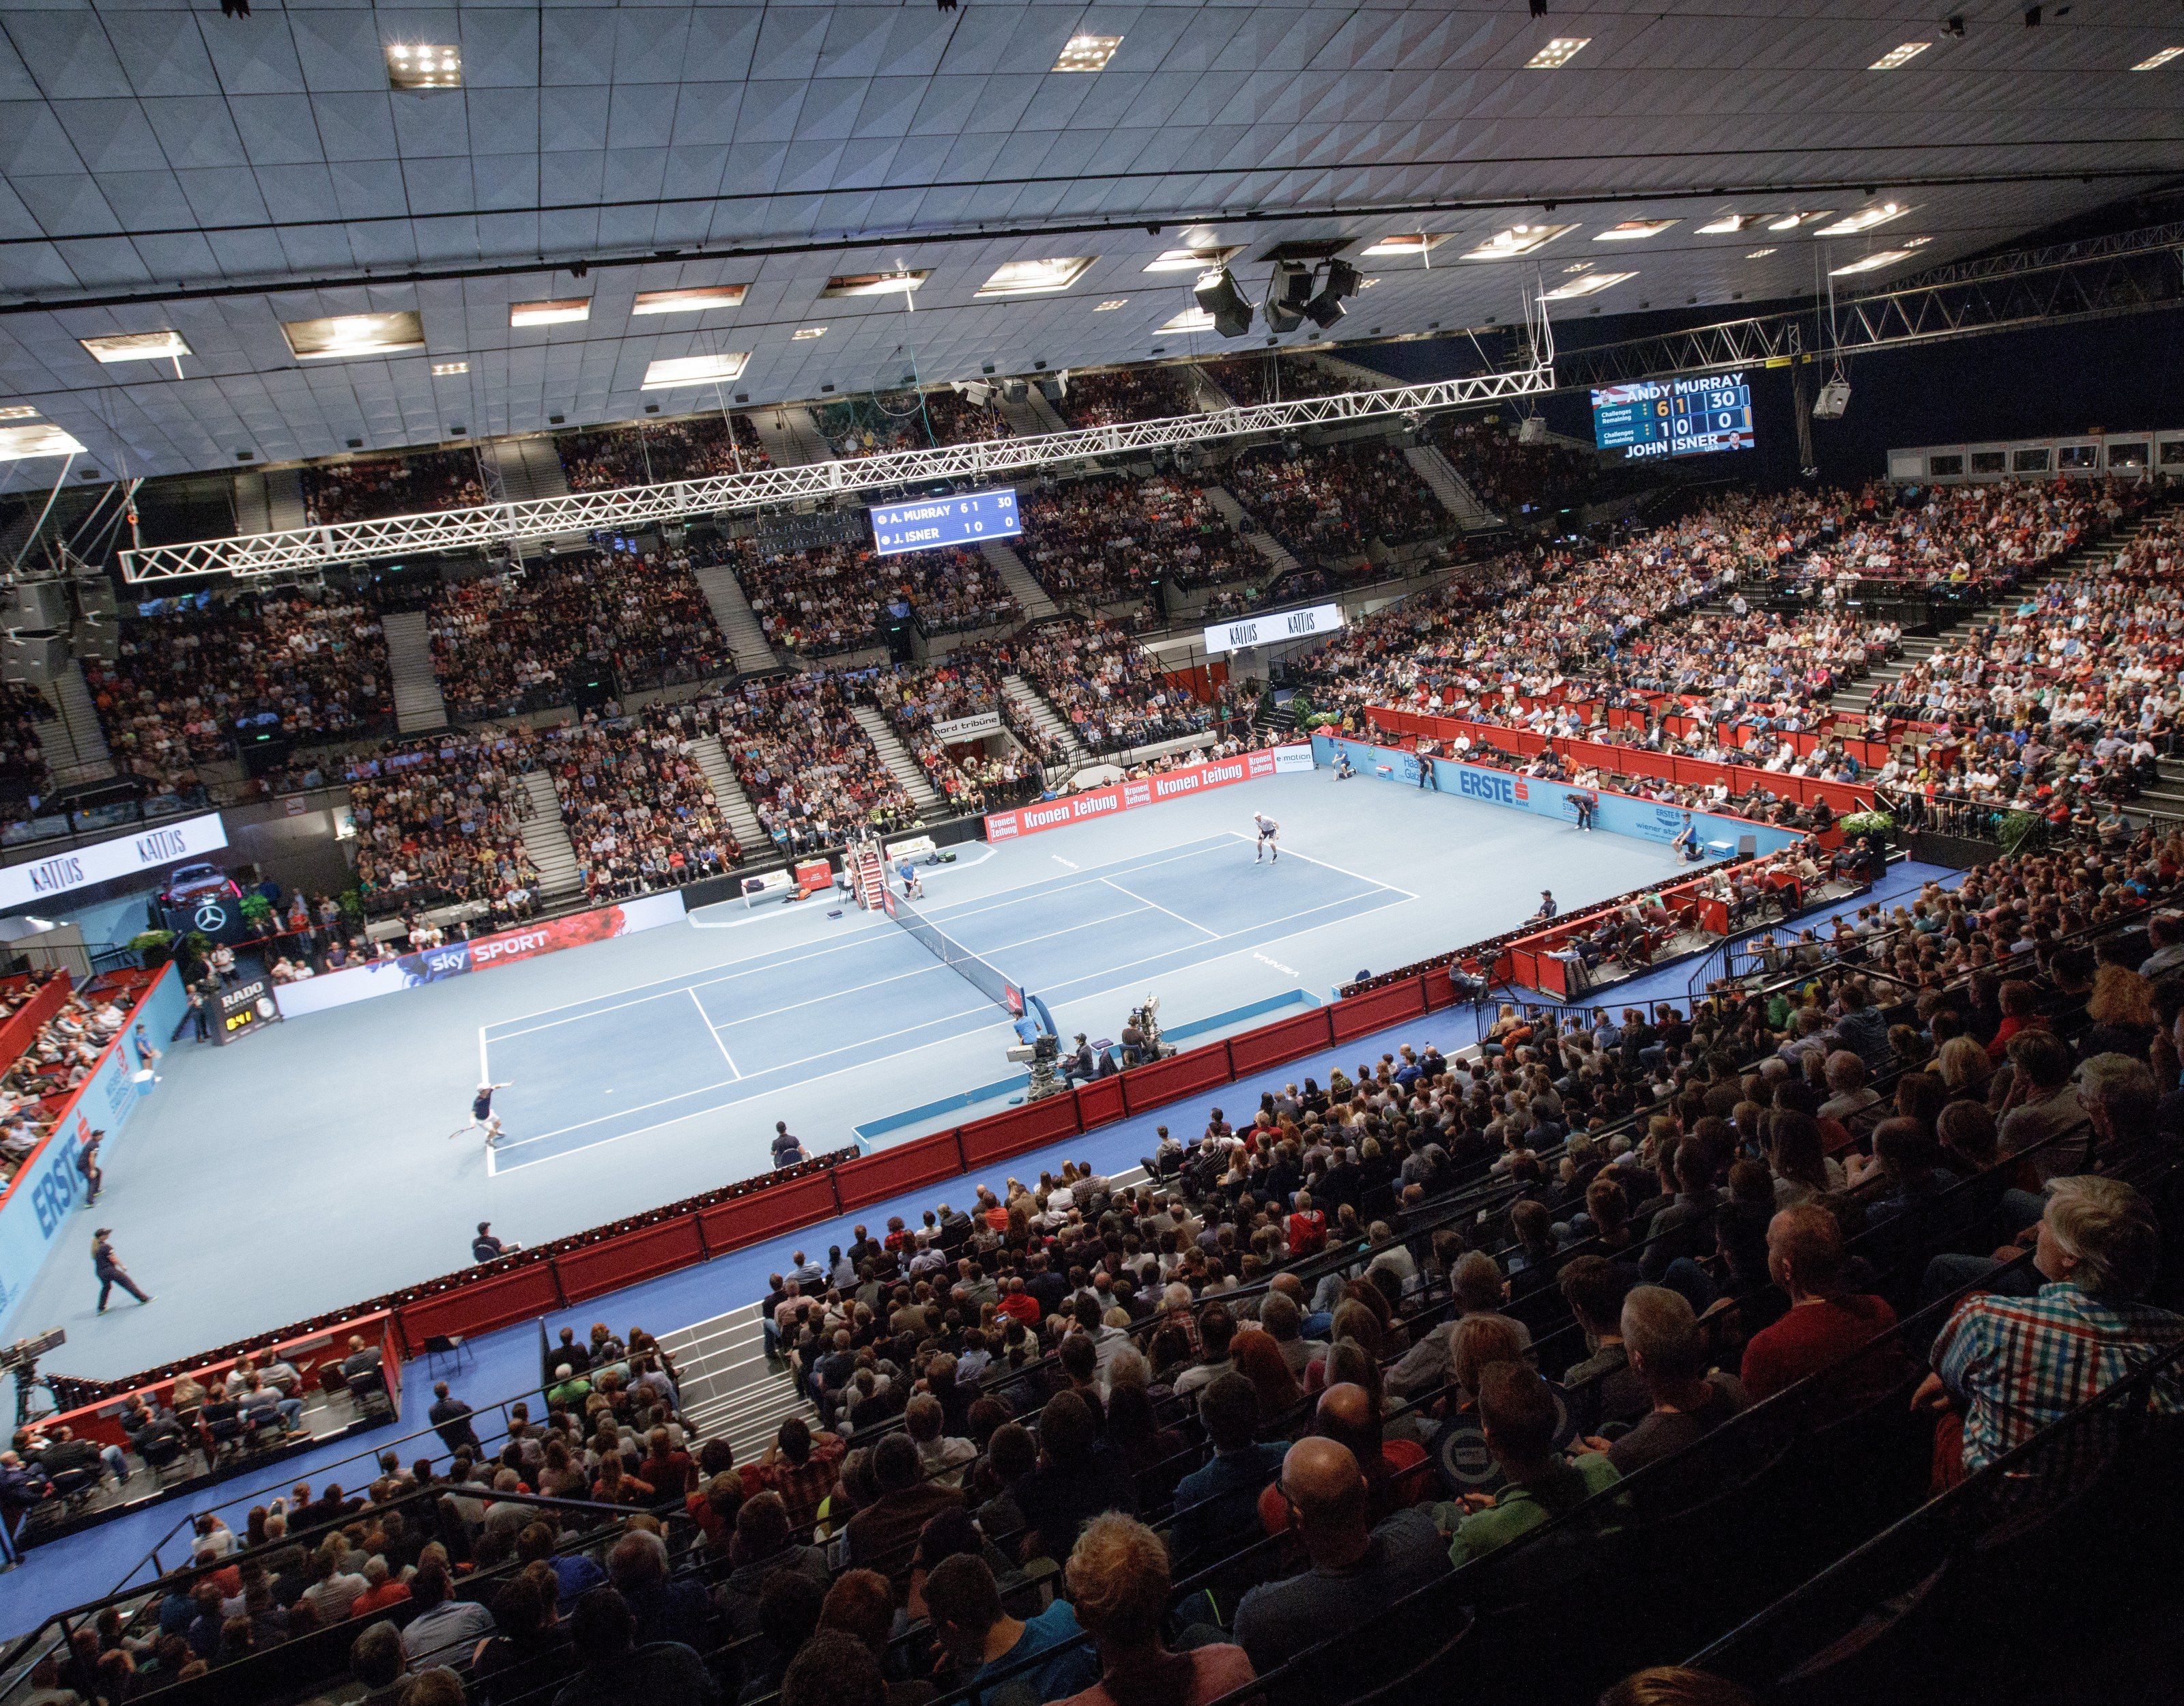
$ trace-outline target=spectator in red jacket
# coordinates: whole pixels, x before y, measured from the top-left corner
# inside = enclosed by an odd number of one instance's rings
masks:
[[[1295,1200],[1295,1210],[1288,1218],[1286,1234],[1290,1253],[1292,1257],[1316,1254],[1325,1248],[1327,1239],[1327,1226],[1325,1215],[1313,1207],[1308,1192],[1299,1191]]]

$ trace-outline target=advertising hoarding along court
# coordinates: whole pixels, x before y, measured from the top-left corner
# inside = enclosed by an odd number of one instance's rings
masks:
[[[291,1018],[526,959],[674,923],[684,917],[683,896],[678,890],[639,897],[616,906],[538,922],[535,924],[332,973],[277,987],[274,993],[282,1018]]]
[[[38,860],[0,868],[0,910],[31,906],[93,884],[202,857],[228,845],[221,814],[214,812],[145,827],[134,833],[57,853]]]
[[[1201,763],[986,815],[986,839],[992,843],[1034,833],[1267,776],[1312,769],[1312,748],[1299,744],[1257,750],[1230,758]]]
[[[1017,491],[1011,488],[872,507],[869,510],[877,552],[881,555],[981,543],[1021,535]]]

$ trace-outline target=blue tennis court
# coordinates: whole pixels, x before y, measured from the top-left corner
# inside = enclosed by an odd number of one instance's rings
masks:
[[[500,1174],[704,1117],[783,1088],[880,1064],[989,1031],[997,1048],[1009,1039],[1007,1014],[901,928],[874,914],[853,913],[831,941],[770,951],[480,1028],[481,1065],[488,1078],[512,1081],[498,1102],[507,1131],[488,1166]],[[1250,837],[1228,833],[951,903],[946,868],[928,872],[922,915],[1059,1012],[1073,1002],[1144,987],[1147,980],[1416,899],[1412,893],[1292,850],[1275,864],[1254,867]]]

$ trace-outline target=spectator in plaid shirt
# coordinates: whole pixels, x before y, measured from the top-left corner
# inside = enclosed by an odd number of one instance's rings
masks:
[[[2033,1262],[2045,1282],[2032,1298],[1976,1294],[1960,1305],[1932,1346],[1932,1368],[1914,1402],[1945,1414],[1936,1452],[1936,1480],[1946,1485],[1976,1471],[2132,1372],[2184,1345],[2184,1318],[2138,1302],[2153,1285],[2159,1260],[2159,1233],[2152,1208],[2137,1190],[2119,1180],[2084,1174],[2052,1181]],[[2184,1385],[2172,1372],[2155,1396],[2156,1407],[2169,1413],[2184,1409]],[[2075,1463],[2050,1466],[2047,1478],[2074,1478]],[[1956,1462],[1950,1459],[1950,1445],[1961,1439]]]
[[[807,1536],[816,1523],[818,1508],[833,1489],[845,1449],[844,1441],[828,1431],[813,1435],[805,1419],[793,1416],[782,1422],[776,1441],[749,1473],[760,1488],[779,1493],[788,1511],[792,1533]]]

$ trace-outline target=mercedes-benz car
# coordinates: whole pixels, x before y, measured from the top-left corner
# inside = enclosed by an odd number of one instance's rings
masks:
[[[240,898],[240,887],[223,869],[209,862],[181,866],[174,871],[159,895],[161,905],[170,909],[187,906],[209,897]]]

